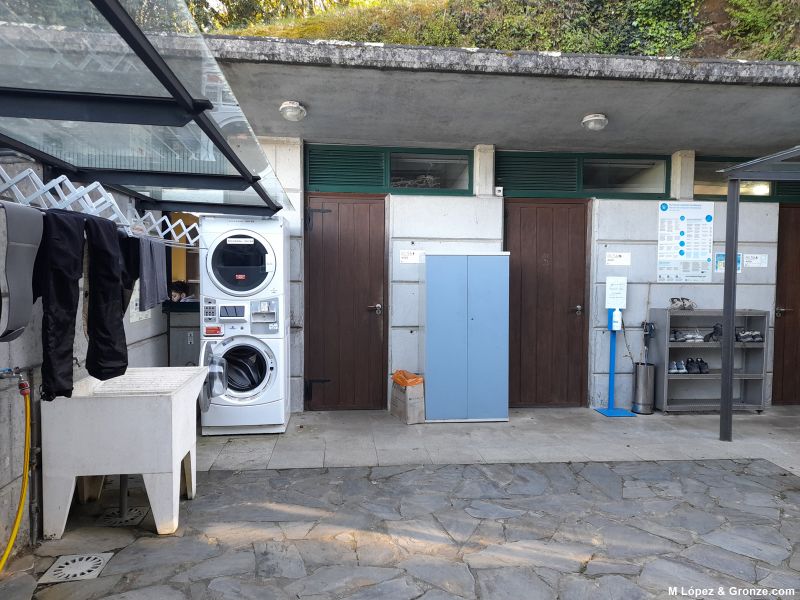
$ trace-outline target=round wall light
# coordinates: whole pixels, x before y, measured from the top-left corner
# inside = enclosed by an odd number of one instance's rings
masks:
[[[307,110],[303,105],[296,101],[285,101],[280,106],[279,110],[284,119],[288,121],[295,122],[303,120],[307,114]]]
[[[585,129],[592,131],[599,131],[604,129],[608,123],[608,119],[605,114],[598,113],[593,114],[589,114],[583,117],[581,124]]]

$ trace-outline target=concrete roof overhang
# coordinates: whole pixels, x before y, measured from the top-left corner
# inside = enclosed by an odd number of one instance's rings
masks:
[[[608,56],[397,46],[345,42],[211,36],[207,40],[257,136],[301,137],[307,142],[468,148],[483,142],[508,150],[663,153],[689,148],[706,155],[741,156],[765,154],[795,144],[800,127],[800,64],[790,63]],[[308,118],[298,123],[284,121],[277,110],[284,100],[298,100],[308,108]],[[601,132],[584,131],[579,122],[584,115],[597,112],[607,114],[610,124]]]

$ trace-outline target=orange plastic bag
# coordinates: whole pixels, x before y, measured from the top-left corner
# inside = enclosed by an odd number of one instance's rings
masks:
[[[419,385],[423,383],[423,377],[405,370],[397,370],[392,375],[392,380],[399,385],[406,387]]]

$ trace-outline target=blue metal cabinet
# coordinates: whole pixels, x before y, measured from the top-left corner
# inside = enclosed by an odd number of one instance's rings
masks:
[[[423,282],[424,365],[426,420],[506,420],[508,416],[508,396],[509,258],[507,253],[488,255],[426,255]]]

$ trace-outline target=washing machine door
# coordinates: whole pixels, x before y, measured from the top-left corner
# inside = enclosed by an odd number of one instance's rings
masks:
[[[226,365],[227,390],[223,395],[211,398],[212,404],[243,405],[264,403],[264,395],[275,383],[277,372],[276,358],[270,348],[262,339],[241,335],[224,339],[207,348],[208,355],[224,358]]]
[[[209,275],[214,284],[226,293],[236,296],[250,296],[260,291],[270,284],[275,274],[276,260],[274,250],[266,239],[253,231],[238,229],[224,233],[214,241],[208,250],[206,267]]]

